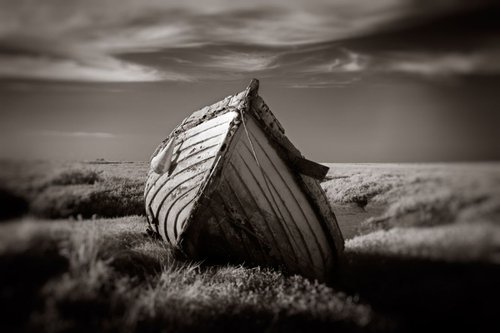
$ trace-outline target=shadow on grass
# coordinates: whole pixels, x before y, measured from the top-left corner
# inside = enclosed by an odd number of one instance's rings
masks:
[[[395,319],[402,330],[419,332],[442,329],[444,331],[469,329],[475,331],[498,331],[498,302],[500,298],[500,265],[477,263],[454,263],[391,257],[384,257],[346,252],[346,260],[341,271],[338,284],[347,291],[357,293],[377,311],[384,313]]]
[[[0,221],[3,221],[21,216],[27,213],[29,208],[29,204],[26,199],[4,188],[0,188]]]
[[[112,258],[109,265],[118,275],[138,280],[138,283],[159,276],[167,261],[172,265],[176,262],[172,258],[170,263],[167,257],[171,256],[169,248],[161,242],[155,240],[151,240],[147,234],[138,234],[135,232],[122,232],[118,235],[112,236],[102,236],[102,243],[106,245],[99,250],[99,257]],[[138,251],[137,248],[142,244],[148,244],[147,251]],[[156,252],[156,257],[152,254]]]
[[[42,302],[39,296],[40,288],[49,280],[67,271],[69,264],[68,260],[60,254],[58,242],[44,237],[35,237],[28,248],[21,253],[16,252],[12,253],[3,253],[0,257],[0,306],[3,319],[0,322],[0,331],[5,332],[16,331],[25,326],[34,310],[40,306]]]

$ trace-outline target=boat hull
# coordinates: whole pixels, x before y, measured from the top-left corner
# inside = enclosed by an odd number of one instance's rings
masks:
[[[240,126],[224,159],[221,171],[203,198],[186,234],[185,247],[190,256],[200,259],[209,259],[219,262],[243,262],[273,267],[280,266],[287,271],[322,280],[329,280],[336,262],[335,250],[314,204],[302,189],[301,180],[283,161],[253,118],[245,119],[246,127]]]
[[[317,179],[324,177],[326,167],[305,159],[286,137],[282,127],[256,92],[256,87],[251,84],[247,90],[195,112],[183,121],[157,149],[153,156],[145,191],[146,212],[150,229],[161,236],[164,241],[193,259],[219,263],[242,263],[280,268],[285,272],[298,274],[323,281],[330,281],[343,253],[343,239],[335,217]]]

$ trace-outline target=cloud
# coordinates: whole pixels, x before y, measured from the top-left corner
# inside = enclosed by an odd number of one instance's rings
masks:
[[[110,55],[98,49],[79,44],[74,41],[52,40],[46,36],[37,38],[13,35],[8,38],[0,39],[0,77],[45,80],[77,81],[114,82],[139,82],[162,81],[189,81],[188,77],[184,74],[135,63],[121,59],[114,55]]]
[[[288,87],[298,89],[321,89],[334,87],[338,88],[342,88],[350,85],[360,80],[360,78],[358,77],[344,78],[340,78],[324,77],[319,79],[313,78],[306,80],[297,80],[297,82],[291,82],[287,84]]]
[[[405,14],[405,1],[397,0],[379,0],[375,2],[368,0],[318,0],[312,4],[306,0],[271,1],[259,0],[253,2],[208,0],[201,2],[193,0],[175,1],[145,0],[114,0],[60,1],[42,2],[35,0],[16,2],[5,0],[0,2],[4,14],[0,16],[0,34],[5,35],[21,31],[27,36],[74,40],[108,51],[114,52],[149,50],[168,47],[183,47],[227,42],[269,46],[310,44],[348,37],[367,31],[386,21]]]
[[[421,54],[411,54],[398,57],[402,59],[400,59],[388,64],[385,70],[415,74],[430,77],[434,77],[456,75],[483,74],[491,74],[500,73],[500,65],[497,60],[500,56],[500,49],[495,52],[492,50],[483,50],[483,52],[467,53],[451,53],[437,54],[433,53]]]
[[[309,66],[305,66],[303,70],[304,72],[315,73],[354,73],[363,71],[367,68],[370,60],[369,56],[349,50],[345,48],[336,48],[325,54],[326,59],[322,61],[314,60],[315,63]]]
[[[112,139],[118,137],[114,134],[105,132],[83,132],[79,131],[71,132],[60,131],[46,130],[41,131],[26,132],[25,135],[30,136],[56,137],[75,138],[85,138],[108,139]]]
[[[287,76],[293,80],[326,72],[331,75],[356,74],[372,70],[377,64],[377,59],[370,51],[344,45],[357,38],[394,29],[451,11],[469,6],[468,1],[450,0],[422,4],[409,0],[318,0],[313,3],[308,0],[276,0],[236,1],[208,0],[201,2],[193,0],[173,1],[151,0],[56,0],[43,2],[36,0],[13,1],[0,0],[0,78],[22,78],[44,80],[127,82],[156,81],[185,81],[241,78],[251,72],[256,72],[265,77]],[[420,73],[432,71],[410,61],[383,67],[388,70]],[[317,47],[324,48],[316,54]],[[346,82],[351,79],[341,78]]]
[[[218,68],[227,71],[255,72],[258,71],[268,70],[274,68],[273,63],[278,56],[262,53],[229,52],[221,55],[214,55],[210,57],[205,66]]]
[[[303,65],[303,72],[310,75],[301,76],[292,74],[289,78],[294,78],[288,86],[295,88],[312,88],[343,87],[359,81],[362,77],[372,75],[387,75],[395,73],[400,73],[432,79],[453,78],[470,75],[500,75],[500,63],[495,60],[500,58],[500,50],[492,47],[468,53],[464,52],[439,52],[425,51],[400,53],[396,52],[388,53],[374,53],[370,55],[358,53],[344,48],[330,50],[332,60],[314,60],[312,65]]]
[[[148,67],[126,62],[110,57],[100,57],[91,62],[84,61],[80,61],[76,59],[65,59],[45,57],[7,56],[0,56],[0,76],[4,77],[53,80],[86,81],[105,82],[134,82],[139,81],[143,82],[152,81],[188,81],[187,77],[183,75],[174,73],[167,73]]]

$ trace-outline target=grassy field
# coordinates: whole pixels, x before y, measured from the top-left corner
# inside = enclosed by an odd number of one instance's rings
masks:
[[[478,163],[469,164],[330,164],[330,171],[322,185],[328,196],[341,225],[345,230],[344,235],[348,240],[346,244],[351,251],[365,252],[370,254],[410,256],[418,258],[467,262],[471,261],[500,262],[500,163]]]
[[[0,198],[2,205],[0,232],[0,290],[3,319],[0,323],[0,331],[108,331],[203,331],[226,330],[251,331],[330,331],[353,332],[419,331],[431,329],[451,329],[498,330],[497,314],[500,289],[497,285],[500,277],[500,164],[405,165],[332,164],[324,186],[346,238],[345,260],[339,270],[338,283],[330,286],[265,268],[237,266],[209,266],[173,256],[169,248],[161,242],[146,235],[142,201],[142,192],[148,166],[143,163],[118,163],[98,161],[84,163],[26,162],[1,161],[0,166]]]

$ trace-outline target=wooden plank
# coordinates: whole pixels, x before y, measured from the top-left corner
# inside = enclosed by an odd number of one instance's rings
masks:
[[[224,193],[226,197],[225,200],[232,203],[236,206],[235,210],[239,216],[232,219],[235,220],[234,224],[239,224],[234,228],[238,228],[243,236],[245,243],[251,244],[245,246],[248,248],[252,248],[254,250],[250,252],[251,260],[256,263],[265,265],[274,263],[274,258],[270,255],[266,244],[268,244],[264,236],[261,231],[263,226],[262,225],[261,217],[257,222],[254,218],[252,221],[252,211],[249,211],[252,207],[242,201],[240,193],[235,188],[234,184],[233,184],[224,177],[224,182],[219,192]]]
[[[165,174],[161,176],[152,172],[148,178],[148,184],[145,191],[145,198],[147,199],[149,192],[154,191],[156,183],[165,181],[166,180],[159,177],[171,177],[181,172],[190,166],[189,163],[196,163],[204,157],[193,156],[192,158],[187,158],[196,153],[197,146],[200,150],[208,146],[215,149],[208,152],[204,151],[199,151],[205,155],[213,153],[219,150],[215,145],[217,143],[221,144],[227,135],[231,121],[237,116],[237,113],[231,112],[206,122],[200,125],[202,130],[195,128],[191,129],[188,134],[181,135],[180,138],[176,138],[176,148],[174,148],[174,154],[173,161],[177,170],[171,175]],[[159,152],[161,149],[157,149]]]
[[[221,123],[217,122],[212,124],[212,126],[208,127],[204,130],[191,135],[187,135],[186,133],[180,135],[175,138],[176,144],[174,152],[185,149],[187,147],[189,147],[189,145],[196,144],[203,141],[216,135],[221,135],[227,132],[230,122],[225,122]],[[217,118],[213,119],[217,121]]]
[[[176,157],[173,162],[170,178],[172,178],[181,173],[191,169],[195,167],[198,162],[205,160],[208,158],[214,158],[220,150],[220,142],[216,144],[206,147],[199,149],[194,148],[190,150],[185,154],[179,155],[179,159]],[[208,165],[202,166],[206,169],[211,169],[213,162]]]
[[[201,172],[207,172],[213,164],[215,156],[212,152],[205,152],[202,156],[196,155],[180,163],[177,170],[169,176],[167,173],[160,177],[156,183],[151,188],[146,198],[146,202],[154,202],[157,196],[167,191],[172,186],[169,184],[176,184],[178,180],[188,178]]]
[[[151,156],[150,161],[162,150],[171,138],[175,138],[177,142],[174,148],[175,150],[182,149],[180,146],[183,142],[183,141],[187,141],[190,137],[195,137],[210,129],[214,128],[227,123],[228,124],[236,117],[238,116],[238,113],[233,111],[234,112],[227,112],[227,118],[222,117],[226,114],[221,114],[220,116],[214,117],[203,122],[198,123],[197,126],[188,126],[184,125],[185,121],[189,118],[187,118],[168,135],[157,147]],[[206,135],[201,135],[202,139],[206,138]]]
[[[144,199],[146,199],[147,195],[149,192],[151,188],[157,181],[160,177],[161,175],[158,174],[153,172],[150,172],[148,177],[146,183],[144,194]]]
[[[320,180],[324,179],[327,174],[329,170],[329,167],[323,165],[313,161],[307,159],[302,156],[297,155],[293,154],[290,154],[289,158],[292,165],[295,170],[301,174],[309,176],[316,179]]]
[[[225,113],[230,112],[230,108],[238,108],[242,107],[244,102],[245,92],[241,92],[235,95],[229,96],[222,100],[211,105],[203,107],[203,108],[194,112],[187,118],[182,122],[181,127],[186,129],[194,127],[213,117],[217,115],[221,115]]]
[[[232,161],[235,167],[239,172],[242,179],[250,190],[251,194],[255,199],[257,204],[268,218],[267,219],[268,223],[276,236],[276,243],[271,246],[279,246],[286,264],[292,271],[296,271],[299,259],[297,252],[299,248],[274,200],[269,190],[265,185],[265,181],[253,157],[242,146],[233,157]]]
[[[194,153],[198,150],[203,149],[210,146],[219,145],[223,141],[226,134],[228,130],[224,130],[213,134],[213,136],[210,132],[210,136],[202,139],[193,140],[193,142],[187,144],[176,151],[174,159],[177,163],[181,160],[185,159],[188,156]]]
[[[228,258],[241,262],[255,262],[255,258],[253,248],[253,244],[243,232],[241,228],[235,227],[238,222],[238,217],[230,206],[232,201],[226,197],[225,188],[221,186],[218,191],[214,192],[213,198],[210,202],[212,212],[216,218],[221,232],[226,241],[226,254]]]
[[[293,174],[291,170],[278,155],[273,147],[268,144],[268,141],[263,132],[253,119],[249,119],[247,126],[249,130],[249,134],[264,169],[268,172],[276,174],[275,181],[280,188],[280,193],[287,196],[288,207],[294,211],[296,218],[300,218],[300,231],[314,238],[314,244],[318,245],[316,251],[319,251],[320,256],[324,258],[331,250],[326,237],[322,228],[318,217],[299,184]]]
[[[157,192],[153,193],[150,200],[152,209],[155,214],[158,214],[160,208],[168,198],[171,194],[178,190],[179,187],[191,187],[192,185],[199,184],[197,182],[205,178],[207,174],[205,167],[198,169],[193,169],[187,170],[181,174],[173,178],[167,182],[164,182],[162,188],[159,187]],[[210,162],[211,160],[206,161]]]
[[[309,252],[308,259],[317,269],[317,274],[324,274],[332,264],[331,259],[328,258],[332,250],[325,234],[321,227],[320,221],[293,175],[290,169],[283,161],[269,144],[267,139],[262,131],[252,118],[247,123],[249,134],[258,158],[264,172],[270,175],[270,184],[276,187],[276,193],[286,207],[290,212],[291,217],[288,221],[296,230],[295,237],[302,239],[302,243],[305,249]]]
[[[171,244],[175,246],[178,240],[176,231],[175,230],[177,225],[183,222],[178,220],[178,213],[190,204],[196,195],[197,191],[199,188],[198,184],[191,185],[179,187],[174,194],[170,194],[169,199],[171,200],[166,200],[163,205],[161,205],[158,213],[159,227],[160,234]],[[202,181],[199,177],[197,181]]]
[[[318,223],[314,214],[309,217],[305,215],[296,198],[300,193],[293,193],[289,185],[285,183],[284,178],[282,174],[287,172],[287,169],[281,170],[275,169],[269,158],[259,146],[256,150],[259,161],[264,170],[263,172],[268,180],[273,195],[280,206],[282,211],[286,211],[286,216],[285,220],[292,231],[293,236],[300,244],[301,261],[310,262],[319,272],[323,272],[325,268],[324,256],[324,245],[328,245],[321,236],[317,237],[312,229],[311,224]]]
[[[311,199],[315,209],[324,219],[320,221],[322,226],[326,233],[328,233],[332,248],[336,249],[332,253],[337,264],[338,264],[343,253],[344,249],[344,240],[335,215],[323,190],[317,180],[304,175],[300,175],[300,179],[302,180],[302,187]]]
[[[263,157],[257,155],[260,164],[259,171],[261,178],[259,179],[262,187],[267,193],[268,196],[279,214],[280,222],[284,224],[286,230],[293,242],[295,250],[300,261],[311,261],[314,259],[310,254],[304,238],[297,225],[297,223],[287,204],[282,197],[284,186],[281,182],[276,173],[269,173],[270,170],[265,167],[267,163]],[[253,159],[253,156],[250,148],[246,144],[242,144],[242,149],[246,149],[247,153],[246,155]]]
[[[328,239],[332,249],[334,249],[331,254],[337,265],[343,253],[344,245],[344,241],[334,213],[331,208],[325,194],[317,180],[305,174],[300,174],[297,178],[301,188],[304,190],[311,205],[320,218],[320,222],[322,229],[329,235]],[[262,98],[255,92],[251,97],[248,103],[250,113],[263,125],[266,132],[275,143],[282,158],[292,164],[294,157],[302,157],[299,151],[290,141],[285,135],[284,129],[272,113]]]
[[[282,252],[281,248],[275,246],[279,239],[278,235],[272,226],[277,221],[273,218],[274,214],[263,210],[252,193],[252,191],[249,186],[243,179],[239,172],[233,164],[229,164],[224,171],[224,177],[238,195],[234,198],[241,203],[248,217],[249,224],[251,224],[257,236],[264,247],[269,249],[269,251],[264,251],[272,258],[271,261],[276,260],[276,262],[284,262],[285,256]],[[269,262],[268,258],[266,261]]]
[[[167,172],[154,178],[151,185],[147,189],[145,193],[145,200],[148,201],[151,195],[155,195],[159,188],[163,187],[165,184],[178,175],[193,169],[198,169],[202,168],[209,169],[213,166],[213,159],[219,150],[219,146],[209,146],[209,149],[201,149],[194,153],[188,155],[184,155],[180,160],[174,159],[170,172],[172,173]]]
[[[181,140],[185,138],[194,136],[206,131],[219,125],[225,124],[229,124],[232,120],[238,116],[238,113],[234,111],[231,111],[201,123],[196,126],[179,133],[177,137]]]
[[[154,217],[158,220],[159,224],[164,223],[165,218],[165,214],[170,207],[173,201],[177,196],[181,195],[183,190],[191,188],[194,186],[199,186],[199,182],[203,181],[206,176],[206,172],[200,172],[198,173],[185,173],[181,176],[177,177],[174,182],[170,182],[163,187],[160,192],[157,196],[155,200],[151,200],[149,206],[151,210]],[[162,209],[166,207],[167,210]]]

